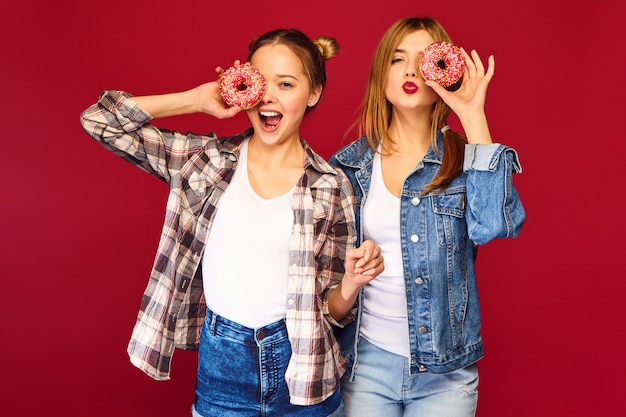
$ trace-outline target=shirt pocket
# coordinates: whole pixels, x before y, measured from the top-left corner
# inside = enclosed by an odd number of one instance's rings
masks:
[[[328,209],[328,205],[316,201],[313,205],[313,211],[312,215],[313,221],[313,233],[314,231],[313,239],[314,245],[313,250],[316,255],[320,253],[329,233],[329,229],[331,218],[331,214]]]
[[[199,215],[202,211],[203,205],[207,199],[208,185],[207,180],[195,172],[187,179],[183,178],[178,207],[179,221],[179,234],[182,239],[184,234],[189,232],[193,233],[195,229]]]
[[[462,252],[465,248],[467,238],[467,228],[465,216],[465,202],[466,198],[464,192],[436,195],[432,199],[432,205],[437,231],[438,243],[440,247],[456,252]]]

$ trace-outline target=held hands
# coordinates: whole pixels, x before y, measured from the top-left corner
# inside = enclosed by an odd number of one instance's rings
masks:
[[[359,248],[351,249],[346,252],[345,267],[345,274],[342,283],[343,286],[350,286],[355,288],[359,288],[377,277],[384,269],[384,262],[380,247],[370,240],[363,242]]]
[[[373,242],[369,240],[364,242],[359,248],[349,250],[346,252],[345,267],[345,272],[342,280],[336,288],[329,294],[328,305],[329,313],[335,320],[340,321],[347,317],[350,312],[354,307],[360,288],[372,280],[384,270],[383,258],[379,247]]]

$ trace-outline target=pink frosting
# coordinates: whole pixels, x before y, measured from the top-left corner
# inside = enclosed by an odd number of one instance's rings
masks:
[[[244,109],[250,108],[257,104],[262,98],[264,94],[266,86],[266,81],[259,70],[248,62],[246,63],[228,68],[221,76],[218,81],[222,98],[230,106],[238,106]]]
[[[420,59],[419,67],[424,79],[436,82],[444,87],[448,87],[458,82],[463,75],[465,64],[463,56],[458,46],[445,42],[436,42],[429,45],[423,52]]]

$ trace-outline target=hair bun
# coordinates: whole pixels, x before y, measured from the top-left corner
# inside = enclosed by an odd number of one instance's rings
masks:
[[[324,60],[327,60],[333,57],[337,54],[339,50],[339,46],[336,39],[329,37],[324,36],[320,36],[313,41],[313,42],[320,52]]]

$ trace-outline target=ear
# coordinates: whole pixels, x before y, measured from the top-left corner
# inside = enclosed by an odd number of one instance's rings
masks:
[[[319,85],[312,89],[310,94],[308,98],[307,105],[308,107],[312,107],[316,105],[320,98],[322,93],[323,89],[321,85]]]

